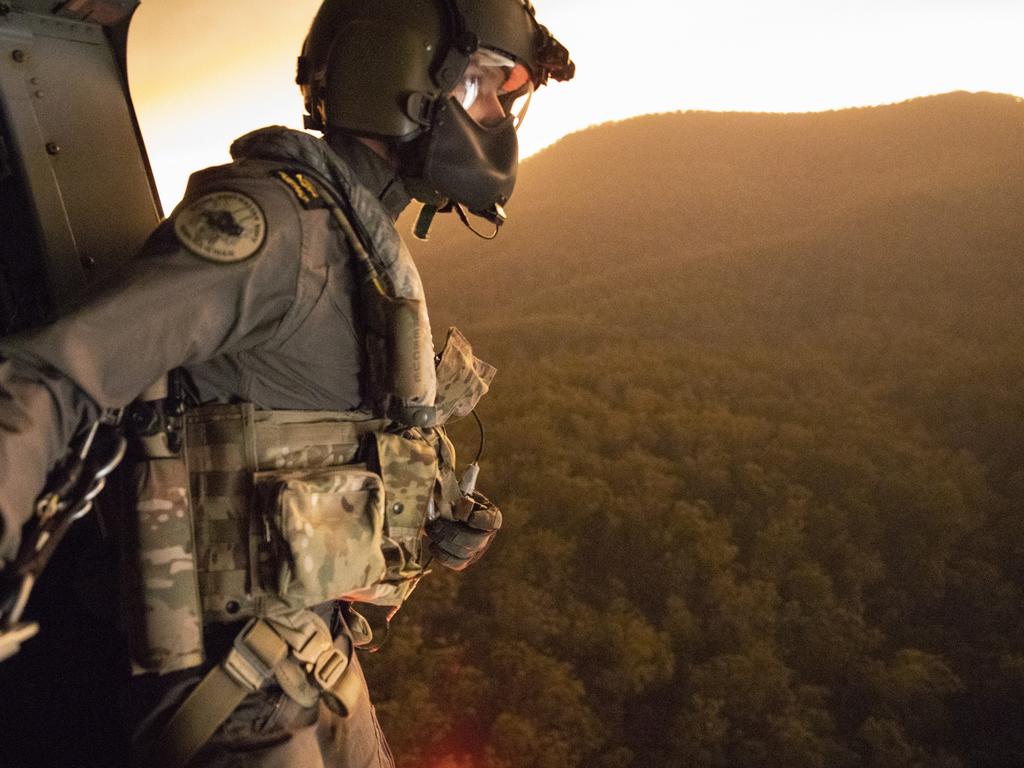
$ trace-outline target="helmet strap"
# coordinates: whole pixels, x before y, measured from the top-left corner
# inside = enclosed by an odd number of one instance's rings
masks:
[[[451,37],[444,56],[432,74],[434,80],[442,94],[449,92],[456,84],[468,65],[470,56],[479,48],[479,40],[476,34],[467,29],[465,20],[455,0],[445,0],[443,4],[447,18]]]

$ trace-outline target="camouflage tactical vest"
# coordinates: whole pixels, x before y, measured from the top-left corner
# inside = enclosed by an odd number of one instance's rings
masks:
[[[410,255],[390,223],[384,228],[376,211],[343,210],[351,201],[329,193],[324,195],[365,276],[362,298],[368,366],[369,410],[346,412],[259,411],[250,404],[200,406],[187,411],[181,421],[180,450],[167,450],[166,433],[144,440],[146,458],[135,467],[136,514],[126,555],[129,598],[132,655],[135,671],[166,673],[203,663],[202,625],[267,615],[284,605],[301,609],[335,598],[398,608],[425,573],[423,530],[429,517],[449,517],[459,495],[454,448],[444,432],[444,423],[469,414],[488,388],[495,369],[474,357],[465,337],[453,328],[435,360],[420,278]],[[318,179],[315,192],[329,191]]]

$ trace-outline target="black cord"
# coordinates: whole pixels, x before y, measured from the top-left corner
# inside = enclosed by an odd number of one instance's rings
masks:
[[[461,205],[456,203],[453,208],[462,222],[472,233],[485,240],[492,240],[496,238],[500,229],[500,226],[496,224],[494,232],[489,236],[482,233],[472,226],[465,211]]]
[[[473,463],[478,463],[483,453],[485,445],[485,430],[482,422],[475,409],[471,412],[477,423],[479,429],[480,435],[479,449]]]

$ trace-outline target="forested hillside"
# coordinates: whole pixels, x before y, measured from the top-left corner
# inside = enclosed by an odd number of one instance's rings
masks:
[[[463,575],[433,573],[398,617],[385,649],[365,661],[401,768],[897,767],[1024,767],[1024,102],[1009,96],[951,94],[886,107],[804,115],[682,113],[645,117],[577,133],[524,163],[508,229],[493,243],[482,243],[446,221],[417,253],[431,302],[436,338],[456,322],[500,373],[480,412],[488,431],[481,486],[504,508],[505,528],[485,560]],[[465,458],[476,450],[472,420],[454,429]]]

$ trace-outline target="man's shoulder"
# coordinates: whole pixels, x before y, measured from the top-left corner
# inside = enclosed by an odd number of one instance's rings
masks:
[[[188,203],[210,193],[237,191],[262,197],[279,198],[286,197],[286,190],[277,175],[279,169],[284,168],[286,164],[277,161],[255,158],[241,158],[225,164],[206,168],[195,172],[190,176],[182,202]]]
[[[293,259],[303,238],[302,206],[295,195],[277,175],[282,165],[269,160],[246,158],[194,172],[190,178],[183,198],[170,213],[161,230],[173,234],[174,241],[194,254],[214,262],[229,263],[247,261],[250,257],[269,251],[265,245],[269,242],[275,247],[268,249],[288,253],[288,258]]]
[[[215,193],[234,192],[252,198],[263,207],[284,207],[292,216],[311,210],[329,207],[329,201],[333,194],[318,170],[298,160],[258,158],[239,158],[227,164],[206,168],[192,174],[182,201],[182,205],[191,203],[202,197]]]

